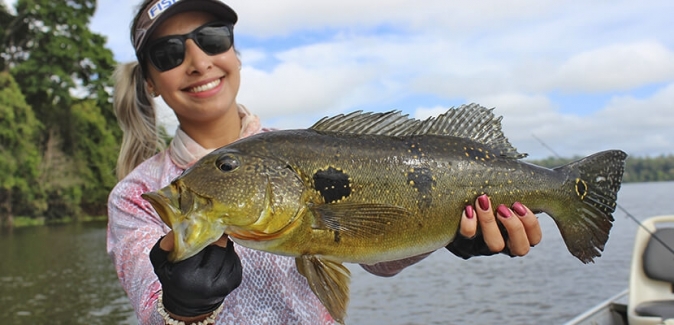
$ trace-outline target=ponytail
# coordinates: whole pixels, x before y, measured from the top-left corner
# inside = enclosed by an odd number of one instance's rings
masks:
[[[123,132],[123,137],[117,164],[117,179],[121,180],[143,161],[149,158],[159,151],[164,149],[165,145],[159,134],[155,108],[151,96],[146,88],[141,66],[136,61],[119,65],[116,69],[113,76],[115,83],[113,99],[113,106],[119,125]]]

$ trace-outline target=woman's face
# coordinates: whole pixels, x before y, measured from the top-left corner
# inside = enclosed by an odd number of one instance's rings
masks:
[[[240,64],[233,47],[221,54],[209,55],[199,48],[192,39],[187,39],[185,46],[185,58],[182,64],[172,69],[162,72],[158,71],[152,64],[148,62],[149,77],[147,81],[149,89],[161,97],[175,113],[181,125],[202,125],[206,122],[211,122],[229,116],[239,117],[237,113],[232,114],[232,108],[236,113],[236,103],[235,99],[240,85]],[[154,32],[150,41],[164,36],[186,34],[207,23],[215,20],[214,16],[204,12],[187,12],[174,15],[161,24]]]

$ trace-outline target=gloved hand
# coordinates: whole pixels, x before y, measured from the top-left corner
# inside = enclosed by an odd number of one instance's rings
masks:
[[[481,231],[478,230],[474,237],[468,238],[463,236],[457,231],[456,238],[445,247],[448,250],[457,256],[466,259],[476,256],[488,256],[501,253],[514,257],[510,252],[508,245],[500,252],[494,252],[488,247]],[[508,239],[508,234],[505,228],[501,225],[498,226],[505,241]]]
[[[466,206],[462,216],[460,227],[453,241],[445,247],[450,251],[460,257],[467,259],[473,256],[486,256],[501,253],[511,256],[523,256],[527,254],[530,248],[539,243],[542,237],[540,225],[534,213],[518,201],[509,208],[502,204],[493,212],[490,200],[487,195],[482,195],[475,200],[475,208],[471,205]]]
[[[194,256],[176,263],[169,262],[167,258],[169,253],[160,247],[161,237],[150,251],[150,259],[158,278],[162,285],[164,308],[172,314],[185,317],[190,317],[208,314],[218,308],[229,293],[238,287],[242,279],[242,268],[240,260],[234,249],[232,241],[227,240],[227,248],[215,245],[210,245]]]

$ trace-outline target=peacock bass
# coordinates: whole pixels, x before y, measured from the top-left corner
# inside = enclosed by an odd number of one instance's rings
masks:
[[[412,119],[398,112],[374,113],[357,112],[323,119],[308,129],[274,131],[251,136],[218,149],[203,158],[163,189],[143,194],[162,218],[175,232],[175,249],[169,257],[175,262],[193,255],[225,234],[240,245],[259,250],[296,257],[297,268],[336,321],[343,322],[349,297],[349,272],[342,262],[369,264],[401,259],[433,251],[448,245],[457,234],[462,210],[482,194],[488,194],[494,204],[512,205],[517,200],[536,212],[545,212],[554,219],[570,252],[585,264],[600,255],[608,238],[624,169],[625,153],[619,150],[604,151],[554,169],[543,168],[520,160],[523,156],[509,142],[501,130],[501,117],[496,117],[491,109],[472,104],[452,109],[441,115],[423,120]]]

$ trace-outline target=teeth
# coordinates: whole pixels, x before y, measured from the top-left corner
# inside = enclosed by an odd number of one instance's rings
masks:
[[[206,91],[214,88],[219,85],[221,81],[220,79],[217,79],[213,81],[203,85],[188,89],[190,90],[188,91],[194,93]]]

